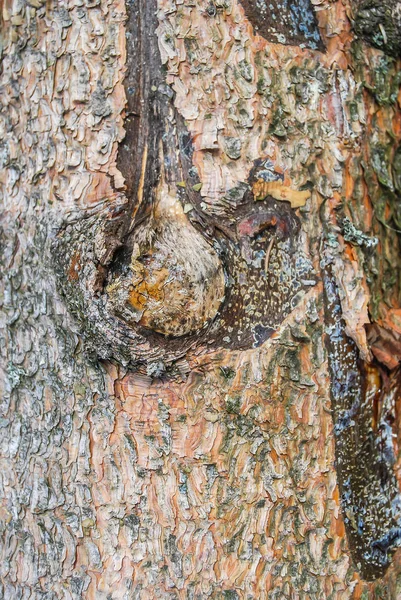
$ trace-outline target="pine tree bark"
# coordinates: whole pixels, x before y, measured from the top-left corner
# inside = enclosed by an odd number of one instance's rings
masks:
[[[1,292],[0,539],[0,597],[7,599],[298,599],[397,598],[401,595],[400,398],[401,325],[399,236],[401,229],[400,2],[367,0],[295,0],[287,3],[246,0],[70,0],[1,0],[0,7],[2,61],[0,85]]]

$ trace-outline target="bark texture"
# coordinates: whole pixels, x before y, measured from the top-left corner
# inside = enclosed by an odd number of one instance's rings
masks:
[[[145,3],[105,0],[58,2],[3,0],[1,93],[1,337],[1,574],[0,595],[7,599],[287,599],[398,598],[401,592],[401,554],[395,551],[400,539],[400,440],[398,374],[401,329],[399,240],[401,180],[399,66],[393,50],[372,48],[369,36],[355,37],[358,3],[312,0],[317,50],[307,37],[272,42],[271,22],[258,34],[251,2],[158,0],[156,23]],[[170,269],[177,243],[165,254],[160,239],[181,240],[188,232],[201,258],[208,253],[217,279],[222,268],[225,274],[222,306],[204,315],[182,335],[169,339],[142,306],[156,299],[153,290],[122,284],[120,295],[112,296],[126,272],[117,267],[132,263],[135,243]],[[143,23],[155,22],[162,65],[147,71],[149,49],[144,43]],[[138,281],[150,282],[157,260],[146,263]],[[126,314],[127,293],[135,295]],[[152,121],[165,124],[153,132]]]

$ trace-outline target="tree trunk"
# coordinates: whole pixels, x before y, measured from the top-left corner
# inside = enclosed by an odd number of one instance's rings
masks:
[[[400,2],[368,0],[271,0],[127,0],[1,0],[0,185],[3,203],[0,234],[1,344],[0,598],[186,600],[399,598],[401,594],[401,435],[400,416],[401,306],[399,236],[401,231]]]

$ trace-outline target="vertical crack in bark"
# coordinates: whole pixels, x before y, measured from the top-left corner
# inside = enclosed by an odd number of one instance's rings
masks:
[[[374,396],[384,392],[379,370],[374,367],[370,367],[359,358],[359,351],[355,343],[346,335],[338,289],[332,270],[328,250],[324,259],[323,277],[325,294],[326,341],[331,382],[331,392],[333,412],[337,470],[343,515],[350,546],[356,566],[365,579],[373,580],[383,575],[390,563],[390,555],[401,543],[401,524],[400,519],[401,499],[393,467],[392,430],[383,422],[381,431],[375,431]]]

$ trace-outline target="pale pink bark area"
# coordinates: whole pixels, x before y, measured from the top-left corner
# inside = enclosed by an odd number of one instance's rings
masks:
[[[276,338],[259,350],[231,355],[216,354],[194,361],[187,381],[156,384],[144,375],[126,374],[116,385],[117,371],[109,370],[110,393],[115,394],[117,415],[113,431],[104,422],[91,426],[92,466],[98,478],[92,488],[96,506],[97,526],[104,568],[101,577],[90,585],[94,599],[98,590],[109,591],[115,584],[117,576],[113,559],[117,543],[119,559],[123,565],[132,565],[134,586],[143,586],[150,599],[174,589],[179,598],[186,598],[189,588],[202,597],[220,597],[224,590],[236,590],[240,597],[265,598],[274,590],[283,597],[291,597],[296,579],[307,564],[300,594],[316,585],[323,597],[349,598],[354,587],[338,505],[328,384],[321,347],[313,350],[321,356],[318,369],[309,343],[301,350],[302,376],[291,381],[285,360],[276,362],[277,351],[285,352],[284,342]],[[138,539],[132,544],[132,533],[126,525],[118,527],[112,546],[101,542],[110,539],[117,524],[106,515],[122,516],[132,511],[139,519]],[[119,579],[126,577],[125,567],[120,569]],[[285,326],[281,335],[289,335],[289,327]]]

